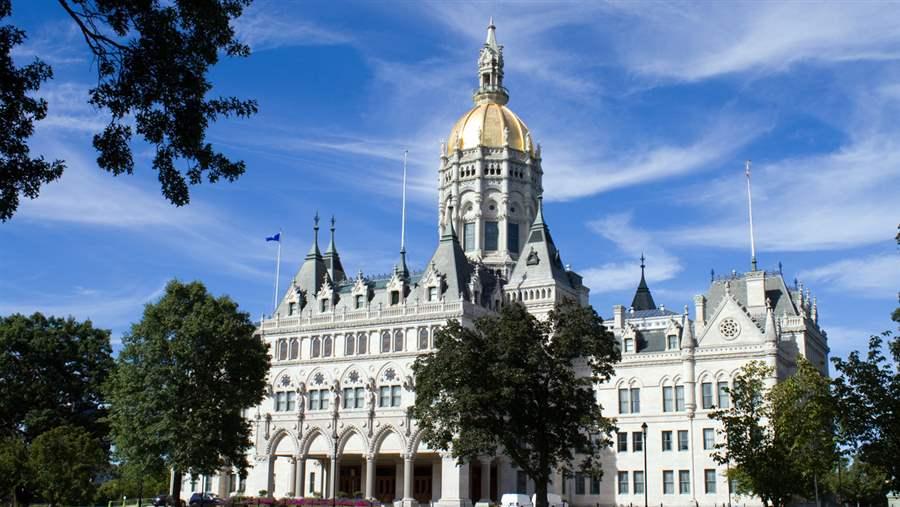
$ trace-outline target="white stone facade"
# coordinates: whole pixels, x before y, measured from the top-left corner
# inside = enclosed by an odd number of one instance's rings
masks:
[[[409,273],[403,252],[390,275],[347,278],[335,245],[333,220],[329,247],[323,255],[318,248],[318,216],[312,248],[272,317],[261,321],[258,335],[269,345],[272,358],[267,399],[245,414],[252,424],[254,447],[249,457],[252,466],[244,484],[229,470],[215,477],[184,478],[183,491],[213,491],[224,497],[241,489],[246,495],[301,496],[358,496],[407,505],[434,503],[446,507],[469,507],[475,503],[497,502],[503,493],[534,493],[533,484],[503,456],[458,465],[449,455],[427,448],[407,410],[415,400],[415,381],[410,368],[418,355],[432,350],[434,332],[452,318],[466,325],[509,301],[520,302],[541,319],[563,297],[588,305],[588,292],[579,275],[563,264],[543,217],[541,153],[524,123],[505,106],[509,97],[502,85],[503,59],[491,25],[479,59],[479,88],[474,95],[475,107],[458,121],[442,150],[438,172],[440,241],[423,273]],[[816,305],[800,287],[787,288],[779,272],[754,271],[713,281],[707,293],[695,298],[695,318],[656,307],[643,275],[630,309],[617,305],[607,323],[623,346],[623,357],[612,380],[596,387],[605,415],[617,418],[624,445],[617,440],[604,455],[604,477],[598,482],[585,477],[557,477],[550,488],[576,506],[641,505],[644,485],[649,505],[688,505],[759,504],[752,499],[731,497],[720,466],[711,461],[709,443],[718,438],[708,412],[728,398],[719,392],[748,360],[758,359],[777,367],[773,383],[791,373],[800,354],[826,371],[827,343],[817,324]],[[634,446],[646,445],[646,477],[642,477],[645,454]],[[647,423],[647,442],[639,436]]]

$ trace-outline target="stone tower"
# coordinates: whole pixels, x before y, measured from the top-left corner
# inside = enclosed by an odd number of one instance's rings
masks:
[[[503,47],[497,44],[494,25],[491,21],[478,61],[478,86],[473,95],[474,106],[456,122],[442,150],[439,172],[439,232],[443,229],[448,220],[452,220],[467,257],[506,277],[515,265],[524,247],[527,232],[535,219],[539,208],[538,200],[542,193],[542,176],[540,147],[535,144],[525,123],[506,106],[510,96],[503,84]]]

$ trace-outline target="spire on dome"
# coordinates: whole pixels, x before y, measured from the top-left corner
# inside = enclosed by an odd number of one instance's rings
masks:
[[[498,47],[495,36],[495,30],[496,28],[493,22],[492,15],[489,19],[489,23],[487,29],[487,36],[486,40],[485,45],[492,48],[497,49]]]
[[[635,311],[646,310],[653,310],[657,308],[645,279],[645,258],[642,251],[641,259],[641,279],[632,302],[632,307]]]
[[[473,99],[477,105],[490,103],[504,105],[509,101],[508,91],[503,87],[503,46],[497,44],[492,16],[489,22],[486,40],[479,54],[478,65],[478,77],[479,87],[475,92]]]

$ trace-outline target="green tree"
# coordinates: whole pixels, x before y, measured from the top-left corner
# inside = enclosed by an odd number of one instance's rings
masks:
[[[787,449],[782,440],[778,439],[768,424],[771,414],[770,407],[766,402],[765,381],[772,373],[771,369],[758,361],[751,361],[741,368],[728,391],[731,403],[731,408],[715,410],[709,417],[721,422],[724,442],[717,444],[713,457],[720,464],[731,463],[731,477],[735,479],[738,494],[757,495],[766,506],[783,507],[790,498],[800,478],[797,470],[785,464]]]
[[[249,422],[242,416],[242,411],[258,404],[264,398],[269,359],[267,347],[254,333],[255,329],[247,313],[239,311],[238,305],[226,296],[213,297],[200,282],[184,283],[173,280],[166,287],[164,296],[157,302],[146,306],[141,321],[133,325],[123,338],[123,348],[118,358],[118,367],[109,384],[110,420],[117,452],[126,462],[143,463],[148,471],[159,465],[174,468],[176,475],[176,497],[180,497],[181,473],[211,474],[226,466],[247,469],[246,453],[251,446]]]
[[[15,504],[15,500],[22,495],[23,491],[27,489],[29,475],[27,469],[27,461],[28,457],[26,444],[19,435],[0,437],[0,501],[8,498],[11,504]]]
[[[769,394],[772,426],[779,439],[785,442],[791,466],[795,467],[802,479],[797,492],[809,498],[820,498],[819,482],[831,471],[838,460],[836,428],[838,410],[836,400],[831,390],[830,380],[819,372],[806,358],[800,357],[797,362],[797,369],[795,373],[775,386]]]
[[[436,351],[418,358],[413,367],[416,380],[416,402],[411,412],[424,432],[424,440],[433,448],[450,449],[458,459],[473,459],[480,455],[494,455],[501,450],[535,482],[538,507],[547,507],[547,488],[555,469],[571,470],[575,466],[596,476],[601,474],[598,452],[609,444],[613,423],[602,415],[602,408],[596,401],[594,385],[610,378],[614,371],[613,364],[620,359],[620,353],[612,334],[603,327],[602,319],[592,310],[569,302],[558,305],[544,322],[536,319],[520,303],[504,305],[499,314],[481,317],[471,329],[452,320],[435,335]],[[581,457],[577,464],[575,448]]]
[[[206,138],[208,125],[223,116],[249,116],[257,111],[256,101],[227,97],[208,97],[213,85],[206,76],[222,55],[244,57],[249,55],[250,48],[236,40],[232,23],[252,0],[161,1],[105,0],[56,0],[81,33],[96,65],[98,82],[85,99],[95,108],[109,113],[109,124],[93,137],[93,145],[98,152],[97,165],[115,175],[134,172],[134,163],[131,145],[133,130],[154,150],[153,168],[157,172],[163,196],[177,206],[189,203],[189,186],[222,178],[233,181],[245,171],[243,161],[233,161],[213,148]],[[18,207],[20,195],[35,199],[43,185],[60,177],[65,169],[63,161],[46,162],[43,157],[31,158],[27,144],[35,122],[44,118],[47,108],[46,100],[34,97],[42,82],[52,77],[52,69],[39,59],[18,69],[11,59],[12,48],[24,40],[25,32],[13,26],[0,26],[0,144],[0,221],[11,219]],[[12,13],[11,0],[0,0],[0,20]]]
[[[82,505],[92,498],[95,488],[94,480],[98,472],[104,468],[107,463],[107,455],[98,441],[89,433],[79,426],[60,426],[40,435],[31,443],[28,453],[28,470],[41,496],[51,507],[61,504]]]
[[[158,462],[153,468],[146,467],[132,463],[126,462],[113,465],[109,471],[110,477],[99,486],[94,502],[105,504],[109,501],[119,500],[123,497],[136,498],[166,493],[169,485],[169,471],[163,464]]]
[[[18,314],[0,318],[0,432],[9,436],[20,435],[27,444],[38,436],[58,426],[69,425],[79,426],[87,430],[98,440],[104,441],[107,431],[104,421],[105,411],[102,389],[115,364],[111,356],[110,331],[94,328],[91,321],[78,322],[73,318],[46,317],[38,312],[29,317]]]
[[[888,478],[886,473],[880,468],[862,461],[856,457],[848,464],[848,460],[842,459],[839,466],[834,469],[826,478],[825,483],[829,490],[836,495],[838,501],[842,504],[846,502],[858,506],[881,506],[885,504],[886,487]]]
[[[828,380],[823,376],[805,358],[799,358],[796,373],[767,391],[766,382],[773,375],[772,368],[753,360],[741,369],[729,391],[732,403],[730,408],[717,410],[710,414],[711,418],[721,421],[725,440],[717,445],[713,458],[721,464],[731,463],[732,477],[736,479],[738,493],[757,495],[767,505],[782,507],[796,494],[812,498],[816,493],[816,483],[825,477],[836,460],[835,427],[836,408]]]
[[[900,392],[900,338],[887,331],[880,336],[870,336],[868,352],[864,359],[858,351],[851,352],[846,359],[832,358],[834,365],[839,374],[834,380],[834,387],[840,406],[840,427],[846,444],[856,449],[861,460],[882,469],[887,473],[893,489],[900,492]],[[891,361],[884,355],[885,341]]]

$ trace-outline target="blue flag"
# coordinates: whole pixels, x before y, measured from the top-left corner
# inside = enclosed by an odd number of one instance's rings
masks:
[[[278,234],[277,232],[274,236],[266,237],[266,241],[273,241],[280,242],[280,231]]]

